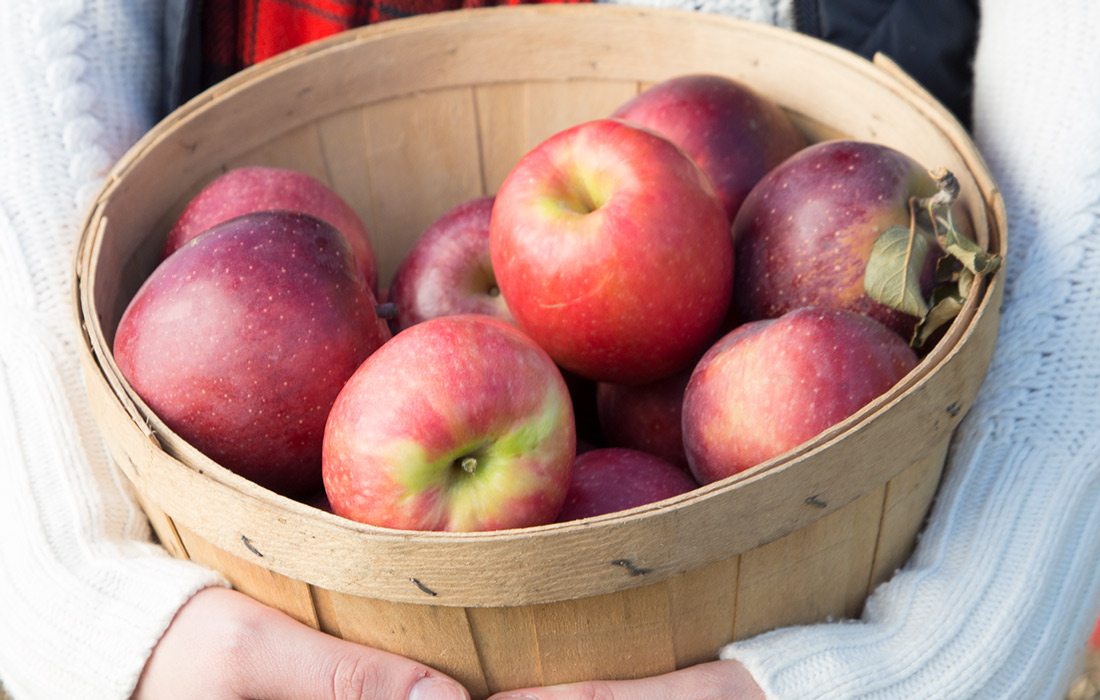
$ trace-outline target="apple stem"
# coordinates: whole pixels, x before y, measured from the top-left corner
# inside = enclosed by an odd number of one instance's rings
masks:
[[[476,470],[478,462],[476,458],[472,456],[466,456],[460,462],[461,467],[467,474],[473,474]]]
[[[938,208],[947,208],[954,204],[960,193],[960,184],[952,172],[943,167],[938,167],[928,172],[937,185],[937,192],[931,196],[917,200],[919,206],[930,213],[934,222],[935,218],[934,212]]]

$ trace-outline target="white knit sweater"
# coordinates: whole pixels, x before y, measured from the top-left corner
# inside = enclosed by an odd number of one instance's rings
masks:
[[[1012,252],[1002,330],[993,366],[972,413],[963,424],[931,523],[908,567],[874,594],[862,621],[782,630],[728,646],[722,654],[741,659],[772,698],[854,697],[925,698],[1057,698],[1063,691],[1100,602],[1100,277],[1100,53],[1092,48],[1100,27],[1100,6],[1089,0],[1065,0],[1056,10],[1024,0],[990,0],[982,6],[982,31],[976,63],[975,133],[1009,204]],[[197,590],[221,579],[195,565],[171,560],[148,542],[149,530],[97,438],[77,368],[71,307],[71,265],[79,221],[105,170],[150,124],[159,73],[160,4],[157,0],[1,0],[0,9],[0,238],[0,679],[17,698],[123,698],[131,692],[148,654],[180,605]],[[789,23],[789,2],[722,0],[713,9]]]

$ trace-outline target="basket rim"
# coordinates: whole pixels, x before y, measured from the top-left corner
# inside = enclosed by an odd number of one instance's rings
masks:
[[[853,70],[895,92],[932,123],[954,145],[982,191],[989,227],[987,244],[1004,256],[1008,247],[1002,201],[978,150],[954,117],[887,58],[877,56],[874,63],[825,42],[777,28],[715,15],[673,10],[597,6],[547,5],[500,8],[481,8],[414,17],[356,29],[293,50],[238,73],[187,102],[151,129],[112,167],[83,224],[75,265],[74,308],[81,339],[80,351],[95,372],[93,379],[109,391],[143,437],[164,452],[178,468],[201,474],[206,481],[287,515],[314,520],[358,538],[376,542],[465,543],[522,542],[534,547],[547,538],[569,533],[589,533],[685,508],[760,481],[809,460],[879,418],[922,387],[970,342],[981,319],[999,314],[996,302],[1004,283],[1002,270],[974,287],[959,318],[942,341],[901,382],[845,420],[790,451],[743,472],[664,501],[583,520],[517,529],[464,533],[396,530],[372,526],[345,519],[267,490],[227,470],[186,445],[160,422],[122,377],[105,342],[92,296],[96,261],[107,223],[102,211],[133,166],[146,156],[179,123],[204,113],[252,82],[341,50],[348,44],[428,31],[457,22],[477,22],[506,13],[533,18],[594,12],[612,15],[710,23],[768,35],[780,41],[792,43]],[[827,508],[814,508],[809,523],[846,504],[830,503]],[[676,572],[659,572],[663,577]]]

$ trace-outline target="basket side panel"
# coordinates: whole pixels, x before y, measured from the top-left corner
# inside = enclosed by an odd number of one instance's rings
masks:
[[[868,595],[876,587],[890,578],[896,570],[902,566],[911,554],[915,544],[917,534],[922,527],[940,481],[951,440],[945,440],[925,456],[887,483],[884,505],[868,591]]]
[[[271,607],[277,608],[300,622],[319,629],[319,623],[308,585],[302,582],[279,574],[219,549],[182,525],[176,524],[176,528],[191,560],[219,571],[235,589]]]
[[[483,194],[473,93],[469,87],[439,90],[393,99],[363,109],[370,192],[371,223],[376,227],[373,235],[382,283],[386,284],[414,240],[449,208]]]
[[[324,622],[321,628],[346,640],[385,650],[420,661],[450,675],[467,687],[475,697],[484,697],[490,692],[479,658],[469,622],[463,608],[389,602],[341,594],[314,586],[313,595]]]
[[[315,123],[310,123],[288,131],[260,146],[227,161],[224,166],[225,170],[240,167],[258,165],[296,170],[307,174],[327,184],[331,184],[322,146],[320,134]]]
[[[582,122],[609,116],[617,107],[637,94],[638,84],[632,81],[573,80],[565,82],[556,81],[499,83],[475,87],[475,94],[479,127],[485,193],[494,193],[511,169],[525,153],[555,133]]]
[[[776,627],[821,621],[828,617],[839,618],[853,617],[859,613],[865,596],[872,565],[885,492],[885,485],[823,518],[784,537],[742,554],[735,622],[735,638],[742,639]]]
[[[671,641],[669,600],[663,586],[648,586],[631,590],[592,597],[534,606],[533,612],[540,653],[543,681],[550,684],[595,678],[645,677],[675,668],[675,656]]]
[[[368,165],[368,147],[365,117],[362,108],[356,107],[343,110],[318,120],[315,124],[318,131],[329,184],[356,212],[365,226],[372,243],[373,249],[377,251],[383,243],[371,203],[371,174]]]
[[[147,518],[160,544],[174,557],[178,559],[190,559],[189,555],[174,523],[163,511],[150,504],[145,498],[135,491],[136,499]]]
[[[671,578],[666,582],[672,618],[672,633],[677,669],[714,659],[719,648],[733,639],[735,618],[737,587],[741,557],[732,557]]]
[[[466,612],[488,686],[492,692],[523,687],[544,685],[541,655],[533,608],[529,606],[496,608],[467,608]]]

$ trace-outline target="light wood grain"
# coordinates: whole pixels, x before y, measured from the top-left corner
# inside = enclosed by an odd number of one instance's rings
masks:
[[[470,626],[463,609],[391,602],[350,596],[322,589],[314,589],[313,594],[329,623],[328,627],[342,638],[416,659],[448,674],[458,680],[476,696],[486,696],[489,691]]]
[[[267,605],[281,610],[300,622],[315,628],[320,626],[308,584],[279,574],[262,566],[263,553],[259,550],[248,550],[257,562],[249,561],[219,549],[185,527],[176,524],[176,529],[185,547],[189,559],[221,572],[234,588]]]
[[[877,536],[875,525],[882,509],[885,488],[879,488],[837,511],[780,539],[747,552],[741,556],[734,627],[736,638],[748,637],[775,627],[808,623],[828,618],[839,619],[856,617],[863,603]]]
[[[946,336],[904,381],[849,419],[789,452],[742,474],[668,501],[590,520],[512,531],[470,534],[402,532],[359,525],[268,492],[215,464],[168,429],[122,379],[109,351],[120,313],[155,263],[171,220],[197,188],[233,164],[254,163],[300,168],[327,182],[351,203],[369,228],[385,281],[417,235],[443,211],[466,199],[493,192],[525,150],[560,128],[608,113],[644,86],[677,74],[714,71],[741,80],[778,102],[815,140],[843,134],[895,146],[928,166],[949,166],[963,185],[961,208],[980,242],[1003,255],[1007,250],[1003,203],[978,151],[952,116],[882,57],[878,66],[806,37],[714,16],[599,6],[516,8],[459,12],[384,24],[312,44],[247,70],[190,102],[151,131],[116,165],[84,224],[76,268],[82,363],[92,403],[116,462],[141,495],[156,530],[173,552],[219,568],[244,591],[330,633],[418,658],[462,679],[480,696],[502,689],[586,678],[646,675],[709,659],[728,640],[784,624],[857,614],[867,592],[905,560],[935,491],[950,437],[974,399],[993,350],[1003,289],[1001,272],[975,287]]]

